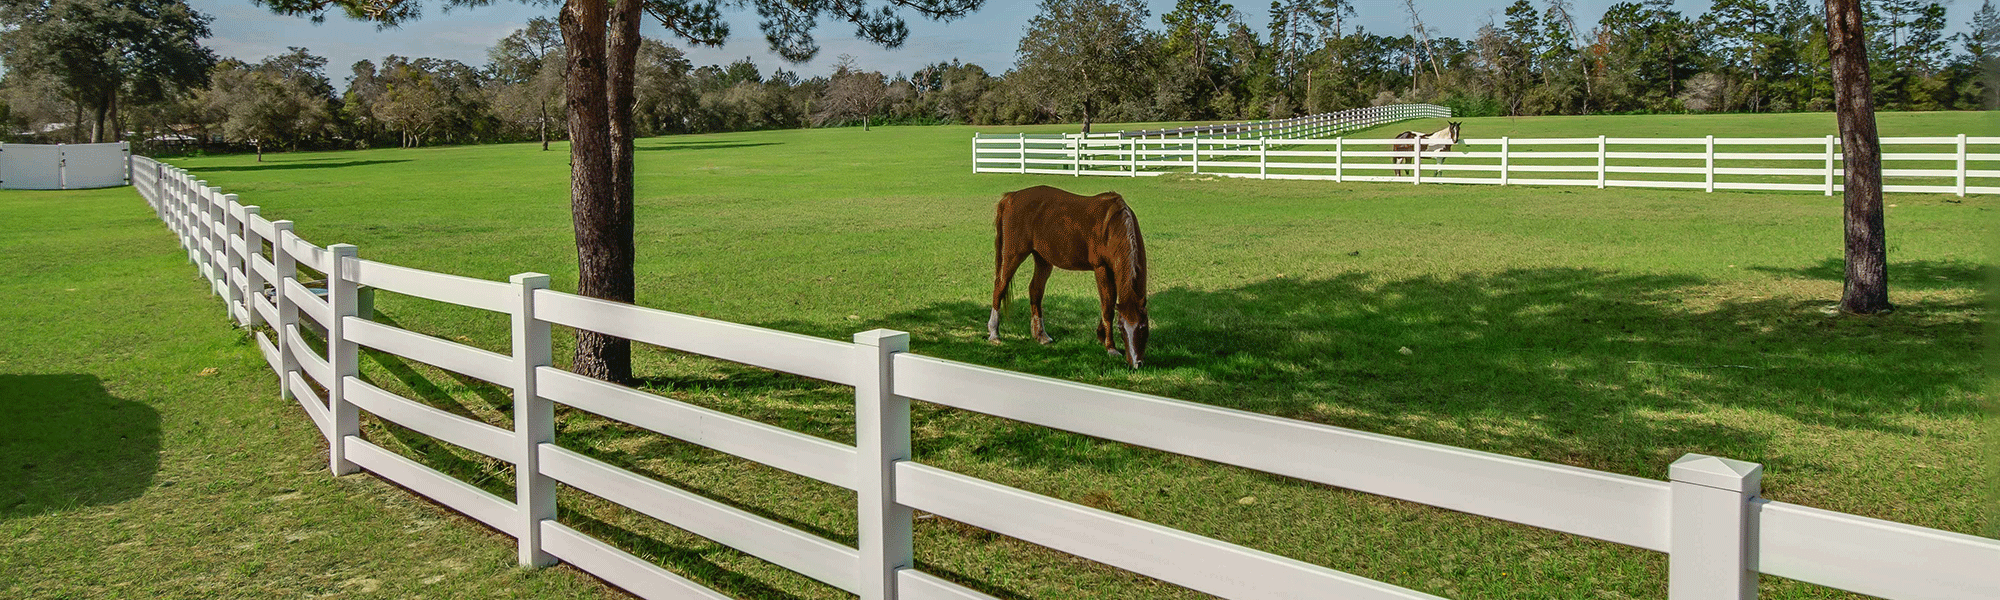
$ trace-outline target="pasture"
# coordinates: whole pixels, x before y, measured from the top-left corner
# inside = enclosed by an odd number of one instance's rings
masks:
[[[1765,463],[1765,497],[1960,532],[1995,534],[1995,516],[1983,509],[1981,340],[1994,198],[1893,194],[1888,201],[1893,316],[1849,319],[1823,314],[1840,290],[1839,199],[1810,194],[1430,186],[1159,177],[1125,181],[970,173],[967,127],[759,132],[640,140],[638,189],[640,304],[832,338],[878,327],[911,331],[913,349],[934,356],[1655,479],[1682,453],[1699,452]],[[1284,479],[922,404],[916,414],[916,457],[957,471],[1449,597],[1656,597],[1664,594],[1664,559],[1647,552]],[[12,231],[1,263],[38,276],[9,286],[9,297],[47,298],[72,287],[98,291],[94,315],[48,302],[9,303],[0,327],[33,345],[0,347],[0,373],[95,375],[165,415],[164,440],[205,429],[182,419],[280,428],[256,444],[207,435],[166,445],[312,469],[314,436],[259,370],[256,350],[229,328],[135,193],[110,189],[77,197],[103,209],[53,216],[53,196],[0,195]],[[173,160],[317,241],[357,243],[363,258],[493,280],[521,271],[551,272],[558,290],[575,287],[563,151],[514,145]],[[1128,371],[1094,344],[1095,290],[1086,274],[1058,271],[1048,293],[1049,346],[1028,341],[1025,302],[1016,302],[998,347],[983,341],[992,266],[992,205],[1001,192],[1039,184],[1125,194],[1150,241],[1153,331],[1147,369]],[[575,413],[558,428],[563,445],[836,540],[854,541],[851,493]],[[924,568],[1002,597],[1193,597],[1197,595],[936,518],[919,518],[917,554]],[[635,367],[651,390],[846,443],[854,435],[849,389],[665,352],[641,352]],[[578,493],[563,498],[562,520],[736,597],[833,599],[842,593]],[[406,550],[356,516],[322,542],[385,563],[461,560],[478,563],[464,593],[503,591],[508,579],[586,595],[593,586],[555,571],[510,577],[502,538],[460,518]],[[1465,136],[1822,135],[1832,131],[1830,115],[1467,119]],[[61,559],[97,549],[84,519],[181,493],[151,485],[124,490],[112,502],[6,514],[0,533],[42,532],[60,578],[138,581],[145,574]],[[467,416],[507,424],[506,394],[420,364],[371,353],[362,359],[365,379]],[[504,320],[383,293],[377,318],[504,352]],[[507,467],[412,434],[373,426],[372,440],[496,492],[510,489]],[[384,486],[292,474],[309,499],[361,496],[338,511],[425,511]],[[1883,135],[1992,134],[2000,129],[1986,114],[1882,114]],[[102,227],[144,256],[125,265],[60,258],[95,243]],[[309,583],[333,558],[281,552],[267,571]],[[138,361],[79,360],[137,330],[153,340]],[[1765,577],[1766,598],[1844,597],[1826,590]],[[200,360],[217,361],[225,395],[185,387]],[[376,578],[384,590],[421,591],[424,576],[409,568]],[[239,494],[243,474],[209,474],[214,493]],[[215,470],[211,457],[184,456],[173,469]],[[155,289],[170,301],[133,307],[134,291]],[[1420,120],[1375,129],[1378,135],[1436,126]],[[274,512],[328,518],[321,506]],[[214,546],[190,531],[178,543]]]

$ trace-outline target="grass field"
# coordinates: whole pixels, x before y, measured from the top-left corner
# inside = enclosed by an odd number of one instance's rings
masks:
[[[1892,316],[1829,317],[1841,284],[1839,199],[1810,194],[1474,187],[1166,178],[1111,180],[969,173],[969,127],[887,128],[686,136],[640,140],[638,225],[640,304],[838,339],[876,326],[909,331],[917,353],[1655,479],[1682,453],[1701,452],[1764,463],[1767,498],[1956,531],[2000,534],[1982,502],[1981,427],[1989,422],[1980,357],[1995,197],[1889,196]],[[514,571],[505,538],[364,476],[329,480],[308,421],[282,400],[245,335],[231,330],[166,233],[131,190],[0,194],[0,264],[13,269],[0,310],[0,400],[35,419],[0,432],[0,486],[0,531],[6,569],[0,589],[27,596],[252,596],[313,594],[591,596],[603,588],[570,570]],[[1666,561],[1658,554],[1295,481],[933,406],[917,407],[916,458],[923,462],[1452,598],[1663,597]],[[173,159],[319,243],[357,243],[364,258],[494,280],[522,271],[551,272],[559,290],[575,287],[563,147],[497,146]],[[1024,308],[1011,313],[1001,347],[982,341],[991,276],[991,205],[1001,192],[1038,184],[1123,193],[1138,212],[1151,246],[1154,332],[1148,368],[1134,372],[1105,357],[1091,339],[1096,299],[1088,275],[1058,272],[1048,292],[1052,346],[1028,342]],[[855,534],[851,493],[585,415],[563,414],[560,444],[851,545]],[[919,566],[1003,598],[1181,598],[1201,595],[936,518],[918,521]],[[846,443],[853,439],[849,389],[664,351],[642,352],[636,368],[654,391]],[[562,520],[736,597],[843,598],[842,592],[573,491],[562,499]],[[1465,136],[1809,136],[1832,132],[1829,115],[1468,119]],[[507,425],[504,391],[389,355],[365,355],[364,378],[465,415]],[[377,311],[395,325],[505,351],[504,318],[384,293]],[[374,423],[370,439],[498,493],[511,489],[506,465]],[[1883,135],[2000,134],[1993,114],[1882,114]],[[1765,577],[1765,598],[1846,598],[1823,588]],[[1377,134],[1433,126],[1420,121],[1378,128]]]

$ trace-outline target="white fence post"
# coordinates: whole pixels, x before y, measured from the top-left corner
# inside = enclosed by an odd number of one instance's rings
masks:
[[[896,502],[894,471],[897,463],[910,457],[910,400],[893,394],[893,355],[908,350],[908,333],[879,329],[855,334],[856,445],[858,450],[857,484],[860,566],[860,597],[864,600],[897,600],[897,571],[913,566],[912,511]]]
[[[521,566],[537,567],[554,565],[557,559],[542,550],[540,526],[543,521],[556,519],[555,485],[553,480],[539,472],[539,445],[554,442],[553,403],[538,395],[537,368],[552,365],[551,327],[548,322],[534,318],[534,293],[549,287],[549,275],[537,273],[522,273],[511,277],[517,297],[512,307],[512,356],[518,377],[513,393],[515,436],[521,453],[516,466],[516,503],[521,528],[518,540],[518,559]]]
[[[357,247],[349,244],[335,244],[327,247],[331,264],[327,274],[328,301],[331,308],[331,322],[326,323],[328,356],[332,382],[321,382],[328,389],[328,413],[331,423],[329,450],[329,469],[334,476],[356,473],[360,468],[345,458],[344,439],[348,436],[358,436],[358,409],[345,398],[345,378],[358,374],[357,345],[344,337],[344,319],[357,314],[357,285],[352,279],[352,262],[357,256]]]
[[[1137,177],[1139,170],[1139,146],[1137,138],[1132,138],[1129,143],[1130,155],[1130,177]]]
[[[1335,151],[1335,180],[1337,183],[1344,182],[1344,136],[1336,137]]]
[[[1080,177],[1083,167],[1081,163],[1084,151],[1083,144],[1084,136],[1080,133],[1073,138],[1069,138],[1066,134],[1065,138],[1070,142],[1069,145],[1072,151],[1073,165],[1073,176]]]
[[[291,339],[298,322],[298,311],[284,291],[286,279],[296,282],[296,260],[286,249],[288,238],[296,237],[293,232],[294,224],[290,219],[273,222],[274,234],[273,245],[273,264],[277,280],[272,282],[274,287],[273,302],[279,322],[271,325],[277,334],[275,340],[280,356],[280,385],[281,397],[288,400],[295,399],[289,382],[290,374],[300,369],[298,359],[293,353]]]
[[[1259,157],[1259,179],[1268,179],[1268,152],[1269,138],[1260,136],[1259,141],[1260,152]]]
[[[1423,140],[1420,135],[1412,144],[1413,160],[1413,185],[1420,185],[1422,182],[1422,162]]]
[[[1607,136],[1601,135],[1598,138],[1598,170],[1597,187],[1602,190],[1606,185],[1607,147]]]
[[[1020,163],[1019,168],[1021,174],[1026,174],[1028,169],[1027,146],[1027,139],[1025,133],[1021,133],[1018,138]]]
[[[1706,154],[1705,158],[1706,172],[1706,191],[1712,193],[1715,189],[1716,178],[1715,165],[1715,139],[1713,135],[1706,136]]]
[[[1961,133],[1957,137],[1956,176],[1956,195],[1963,198],[1966,194],[1967,178],[1967,136]]]
[[[1825,138],[1824,177],[1824,196],[1831,196],[1835,194],[1834,184],[1836,173],[1835,168],[1836,136],[1828,134]]]
[[[198,266],[205,268],[204,276],[211,278],[208,283],[211,295],[217,295],[219,291],[213,278],[219,267],[215,266],[213,252],[203,249],[202,242],[206,241],[209,248],[220,247],[214,241],[214,220],[213,205],[210,196],[214,188],[208,188],[205,180],[196,180],[190,191],[190,205],[192,214],[196,217],[196,233],[199,237],[194,241],[193,250],[199,257]]]
[[[1758,574],[1752,570],[1752,501],[1760,492],[1762,464],[1689,453],[1670,465],[1671,512],[1669,566],[1669,600],[1755,600],[1757,593]]]
[[[1190,140],[1191,146],[1192,168],[1192,173],[1196,174],[1200,174],[1200,136],[1197,132]]]
[[[262,255],[263,241],[251,223],[260,213],[260,206],[243,206],[240,234],[244,241],[241,250],[241,258],[244,263],[244,282],[240,292],[245,306],[245,327],[255,327],[263,323],[262,316],[254,307],[255,295],[261,293],[265,283],[261,274],[254,266],[254,258]]]
[[[1504,135],[1501,139],[1501,146],[1500,169],[1499,173],[1500,185],[1504,186],[1509,184],[1510,150],[1510,138]]]
[[[247,271],[247,252],[229,241],[232,236],[243,230],[245,223],[235,215],[243,208],[236,194],[225,194],[220,197],[223,216],[223,227],[217,237],[222,242],[221,251],[225,268],[222,278],[229,315],[241,326],[248,326],[248,315],[239,315],[238,311],[249,313],[248,296],[232,277],[240,270]]]

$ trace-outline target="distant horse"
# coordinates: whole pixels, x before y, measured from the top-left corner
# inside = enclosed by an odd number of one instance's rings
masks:
[[[1095,272],[1101,307],[1098,336],[1111,356],[1119,356],[1113,328],[1114,312],[1125,335],[1127,363],[1135,370],[1142,363],[1149,334],[1146,279],[1146,255],[1142,236],[1134,213],[1117,192],[1084,197],[1048,186],[1038,186],[1004,194],[996,206],[996,274],[989,325],[989,342],[1000,343],[998,331],[1012,279],[1025,258],[1034,257],[1035,269],[1030,288],[1032,336],[1044,345],[1053,341],[1044,329],[1041,303],[1045,286],[1053,268]]]
[[[1438,177],[1443,175],[1442,166],[1445,158],[1442,153],[1450,151],[1454,144],[1459,142],[1459,137],[1461,122],[1448,122],[1446,127],[1434,133],[1426,134],[1416,131],[1406,131],[1396,135],[1394,139],[1416,139],[1422,146],[1425,153],[1437,153]],[[1394,144],[1389,148],[1394,152],[1413,152],[1416,144]],[[1407,161],[1416,162],[1415,157],[1396,156],[1391,160],[1396,164],[1402,164]],[[1404,171],[1399,169],[1392,172],[1395,176],[1402,176]],[[1421,169],[1421,164],[1414,164],[1412,168]]]

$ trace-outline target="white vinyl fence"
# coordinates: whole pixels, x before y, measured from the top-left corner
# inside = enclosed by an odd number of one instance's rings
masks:
[[[1672,188],[1714,190],[1782,190],[1838,193],[1843,167],[1837,136],[1809,138],[1634,138],[1601,136],[1584,138],[1467,138],[1445,153],[1418,147],[1396,152],[1391,145],[1410,141],[1385,138],[1242,137],[1116,138],[1055,134],[974,135],[973,143],[974,172],[1137,177],[1192,173],[1231,177],[1371,182]],[[2000,137],[1882,137],[1885,192],[2000,194]],[[1411,161],[1426,165],[1414,170]]]
[[[135,186],[181,241],[239,325],[271,328],[254,336],[284,395],[295,399],[327,440],[334,474],[368,470],[514,537],[524,566],[566,562],[644,598],[717,598],[721,595],[559,522],[554,499],[558,483],[585,491],[870,600],[970,600],[990,597],[913,568],[912,510],[920,510],[1224,598],[1415,599],[1431,595],[960,474],[910,460],[913,399],[1296,478],[1668,553],[1671,599],[1753,599],[1758,572],[1894,599],[1988,599],[2000,597],[2000,541],[1760,499],[1761,465],[1702,455],[1686,455],[1660,481],[1464,449],[965,364],[908,353],[908,334],[878,329],[836,341],[582,297],[548,289],[548,276],[525,272],[503,283],[423,271],[362,259],[352,245],[317,246],[294,234],[292,221],[273,221],[182,169],[137,157]],[[857,445],[850,446],[552,368],[551,331],[556,324],[854,387]],[[859,546],[850,547],[584,456],[555,443],[552,412],[559,403],[858,492]],[[376,387],[358,377],[357,350],[364,346],[513,388],[512,430],[452,414]],[[504,355],[385,325],[356,314],[360,285],[509,315],[512,324],[512,353]],[[440,440],[515,464],[518,484],[513,498],[499,497],[378,446],[360,434],[361,411]],[[301,267],[327,275],[327,299],[301,284]],[[325,354],[302,341],[308,323],[328,333]]]
[[[98,188],[129,185],[129,142],[92,144],[0,144],[0,189],[19,189],[42,190]]]
[[[1215,139],[1279,138],[1315,138],[1331,136],[1399,121],[1420,118],[1447,118],[1452,116],[1449,108],[1427,104],[1400,104],[1359,108],[1279,120],[1256,121],[1152,130],[1127,131],[1093,134],[1085,137],[1144,138],[1172,139],[1199,136]]]

